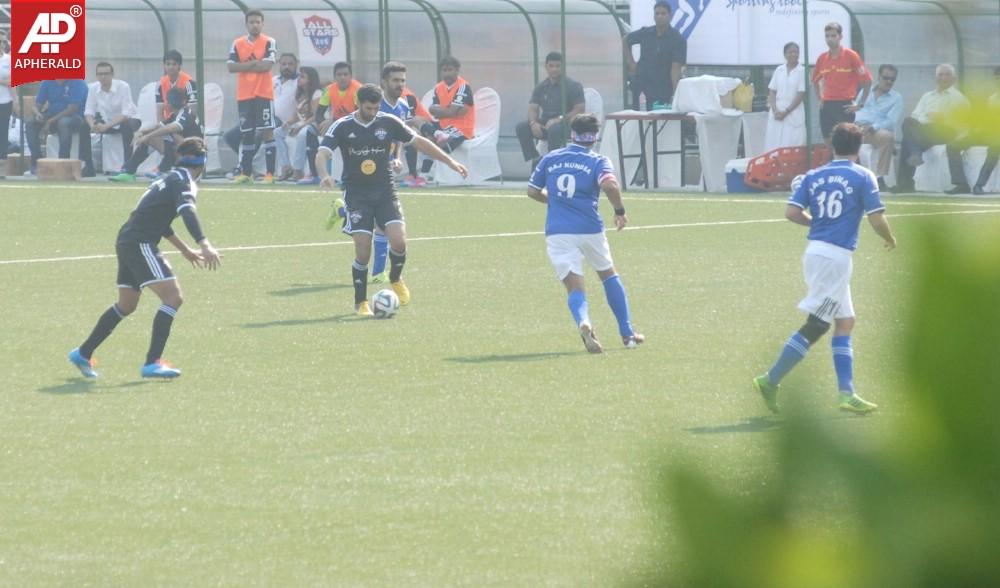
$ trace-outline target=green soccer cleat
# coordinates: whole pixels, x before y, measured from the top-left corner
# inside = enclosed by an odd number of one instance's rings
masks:
[[[233,178],[232,183],[237,184],[253,184],[254,180],[252,176],[250,176],[243,174],[239,174]]]
[[[346,214],[345,203],[342,198],[337,198],[333,200],[326,224],[326,229],[330,230],[335,227],[338,222],[340,223],[342,228],[346,225]]]
[[[123,172],[108,178],[111,182],[133,182],[136,180],[135,175],[125,172]]]
[[[769,380],[766,373],[753,379],[753,387],[761,396],[765,404],[770,411],[775,414],[779,414],[779,408],[777,402],[777,397],[779,386],[772,385]]]
[[[863,415],[873,412],[878,408],[877,404],[865,400],[856,395],[847,395],[841,394],[838,406],[839,410],[856,414]]]
[[[388,283],[389,279],[388,272],[384,270],[383,272],[372,276],[370,282],[375,284]]]

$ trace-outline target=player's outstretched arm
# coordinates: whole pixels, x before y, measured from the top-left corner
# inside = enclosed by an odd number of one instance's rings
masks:
[[[336,185],[328,170],[328,165],[332,152],[327,148],[318,148],[315,157],[315,164],[318,175],[320,179],[320,187],[332,188]]]
[[[614,178],[607,178],[602,182],[600,186],[607,196],[614,210],[614,222],[617,230],[621,230],[627,225],[628,221],[624,207],[619,182]]]
[[[465,179],[468,175],[468,171],[464,166],[456,161],[449,155],[442,150],[433,142],[421,136],[415,136],[414,140],[412,144],[417,150],[435,159],[444,163],[453,170],[458,173]]]
[[[790,221],[797,224],[808,227],[811,226],[811,218],[807,212],[798,206],[791,204],[786,204],[785,217]]]
[[[880,211],[868,215],[868,221],[877,234],[883,239],[887,250],[891,250],[895,248],[897,243],[886,218],[884,212]]]
[[[200,222],[193,206],[182,206],[180,213],[187,229],[196,243],[198,243],[201,249],[200,254],[204,267],[210,270],[215,270],[221,265],[220,256],[205,236],[201,228]]]

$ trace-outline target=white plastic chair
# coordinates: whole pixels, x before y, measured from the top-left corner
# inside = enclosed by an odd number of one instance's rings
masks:
[[[146,131],[154,129],[158,125],[156,97],[158,82],[150,82],[143,86],[140,92],[136,103],[142,131]],[[151,149],[150,156],[138,167],[137,174],[141,175],[147,172],[150,172],[157,168],[163,156]]]
[[[604,107],[603,99],[599,92],[594,88],[589,87],[584,89],[585,105],[585,112],[593,114],[597,116],[599,125],[603,125]]]
[[[922,156],[924,163],[917,167],[914,175],[915,189],[922,192],[943,192],[951,188],[952,186],[945,145],[936,145],[923,152]]]
[[[220,84],[210,82],[204,85],[201,98],[204,103],[205,118],[204,122],[206,146],[208,150],[206,171],[217,171],[222,169],[221,161],[218,147],[220,138],[222,134],[222,126],[224,107],[224,97]]]
[[[434,179],[439,183],[445,185],[470,184],[480,184],[491,178],[500,176],[502,181],[502,172],[497,148],[502,105],[501,100],[497,92],[491,88],[481,88],[474,93],[474,103],[476,116],[474,137],[464,142],[452,153],[452,157],[467,167],[470,175],[465,179],[442,163],[434,162]]]

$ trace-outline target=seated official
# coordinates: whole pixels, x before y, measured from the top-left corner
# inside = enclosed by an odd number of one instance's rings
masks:
[[[26,121],[27,140],[31,153],[31,166],[30,175],[37,174],[37,162],[43,152],[40,136],[47,139],[48,135],[54,133],[58,135],[59,143],[59,158],[64,159],[70,158],[73,134],[79,134],[79,155],[83,165],[82,173],[84,177],[93,177],[95,174],[92,161],[90,128],[83,117],[89,89],[83,80],[64,80],[46,80],[41,83],[36,98],[33,111]]]
[[[558,52],[551,52],[546,56],[545,65],[547,76],[533,91],[528,107],[528,120],[518,123],[515,129],[525,161],[532,161],[532,170],[541,158],[535,144],[535,140],[546,140],[550,151],[565,146],[570,123],[576,115],[583,113],[585,106],[583,87],[580,83],[563,75],[563,55]],[[563,91],[565,85],[565,104],[563,100]]]
[[[124,160],[128,160],[132,153],[132,143],[134,134],[141,126],[141,122],[138,118],[138,109],[133,101],[129,84],[123,80],[115,79],[113,66],[106,62],[99,62],[95,68],[98,81],[90,84],[85,107],[84,116],[93,134],[120,134],[122,138]]]
[[[952,180],[956,185],[953,189],[946,191],[950,194],[962,194],[970,192],[970,186],[965,174],[962,156],[962,152],[974,146],[987,146],[987,156],[975,183],[971,188],[971,192],[976,195],[984,195],[986,186],[1000,158],[1000,139],[995,128],[991,129],[984,126],[971,129],[968,135],[947,145],[947,151]],[[989,120],[997,120],[1000,115],[1000,66],[994,70],[994,77],[998,91],[989,97],[988,106],[992,114]]]
[[[912,192],[915,188],[914,183],[915,168],[923,163],[922,153],[933,146],[951,142],[963,136],[964,131],[955,125],[951,113],[957,109],[969,107],[969,100],[955,87],[956,77],[954,68],[949,64],[941,64],[936,69],[935,73],[937,88],[924,94],[921,98],[910,117],[903,120],[902,135],[897,184],[892,191],[896,193]],[[952,184],[958,184],[957,178],[952,169]]]
[[[877,84],[862,107],[855,115],[855,123],[862,129],[864,142],[873,146],[873,158],[876,162],[874,172],[876,173],[879,189],[888,190],[884,177],[888,175],[895,144],[897,130],[900,126],[903,112],[903,96],[893,88],[898,76],[898,68],[889,64],[884,64],[879,67]]]

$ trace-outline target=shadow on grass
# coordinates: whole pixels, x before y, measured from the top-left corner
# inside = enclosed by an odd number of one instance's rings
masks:
[[[291,287],[281,290],[272,290],[267,293],[272,296],[288,297],[315,293],[348,288],[353,288],[353,284],[322,284],[318,285],[298,284],[292,284]]]
[[[256,329],[278,327],[289,327],[327,323],[347,323],[371,320],[370,318],[356,316],[353,314],[346,314],[309,319],[293,319],[272,321],[256,323],[247,323],[239,326],[240,328],[249,329]]]
[[[489,355],[475,356],[453,357],[445,358],[445,361],[473,364],[497,362],[516,362],[539,361],[565,356],[578,355],[583,352],[546,352],[544,353],[537,353],[515,354],[499,355],[495,354]]]
[[[783,421],[775,417],[764,416],[760,417],[751,417],[737,423],[725,425],[690,427],[683,430],[699,435],[718,434],[741,433],[751,433],[764,432],[778,429],[782,427]]]
[[[90,392],[94,390],[96,381],[90,379],[80,378],[67,378],[63,384],[38,388],[37,392],[58,395],[77,394],[81,394]]]

